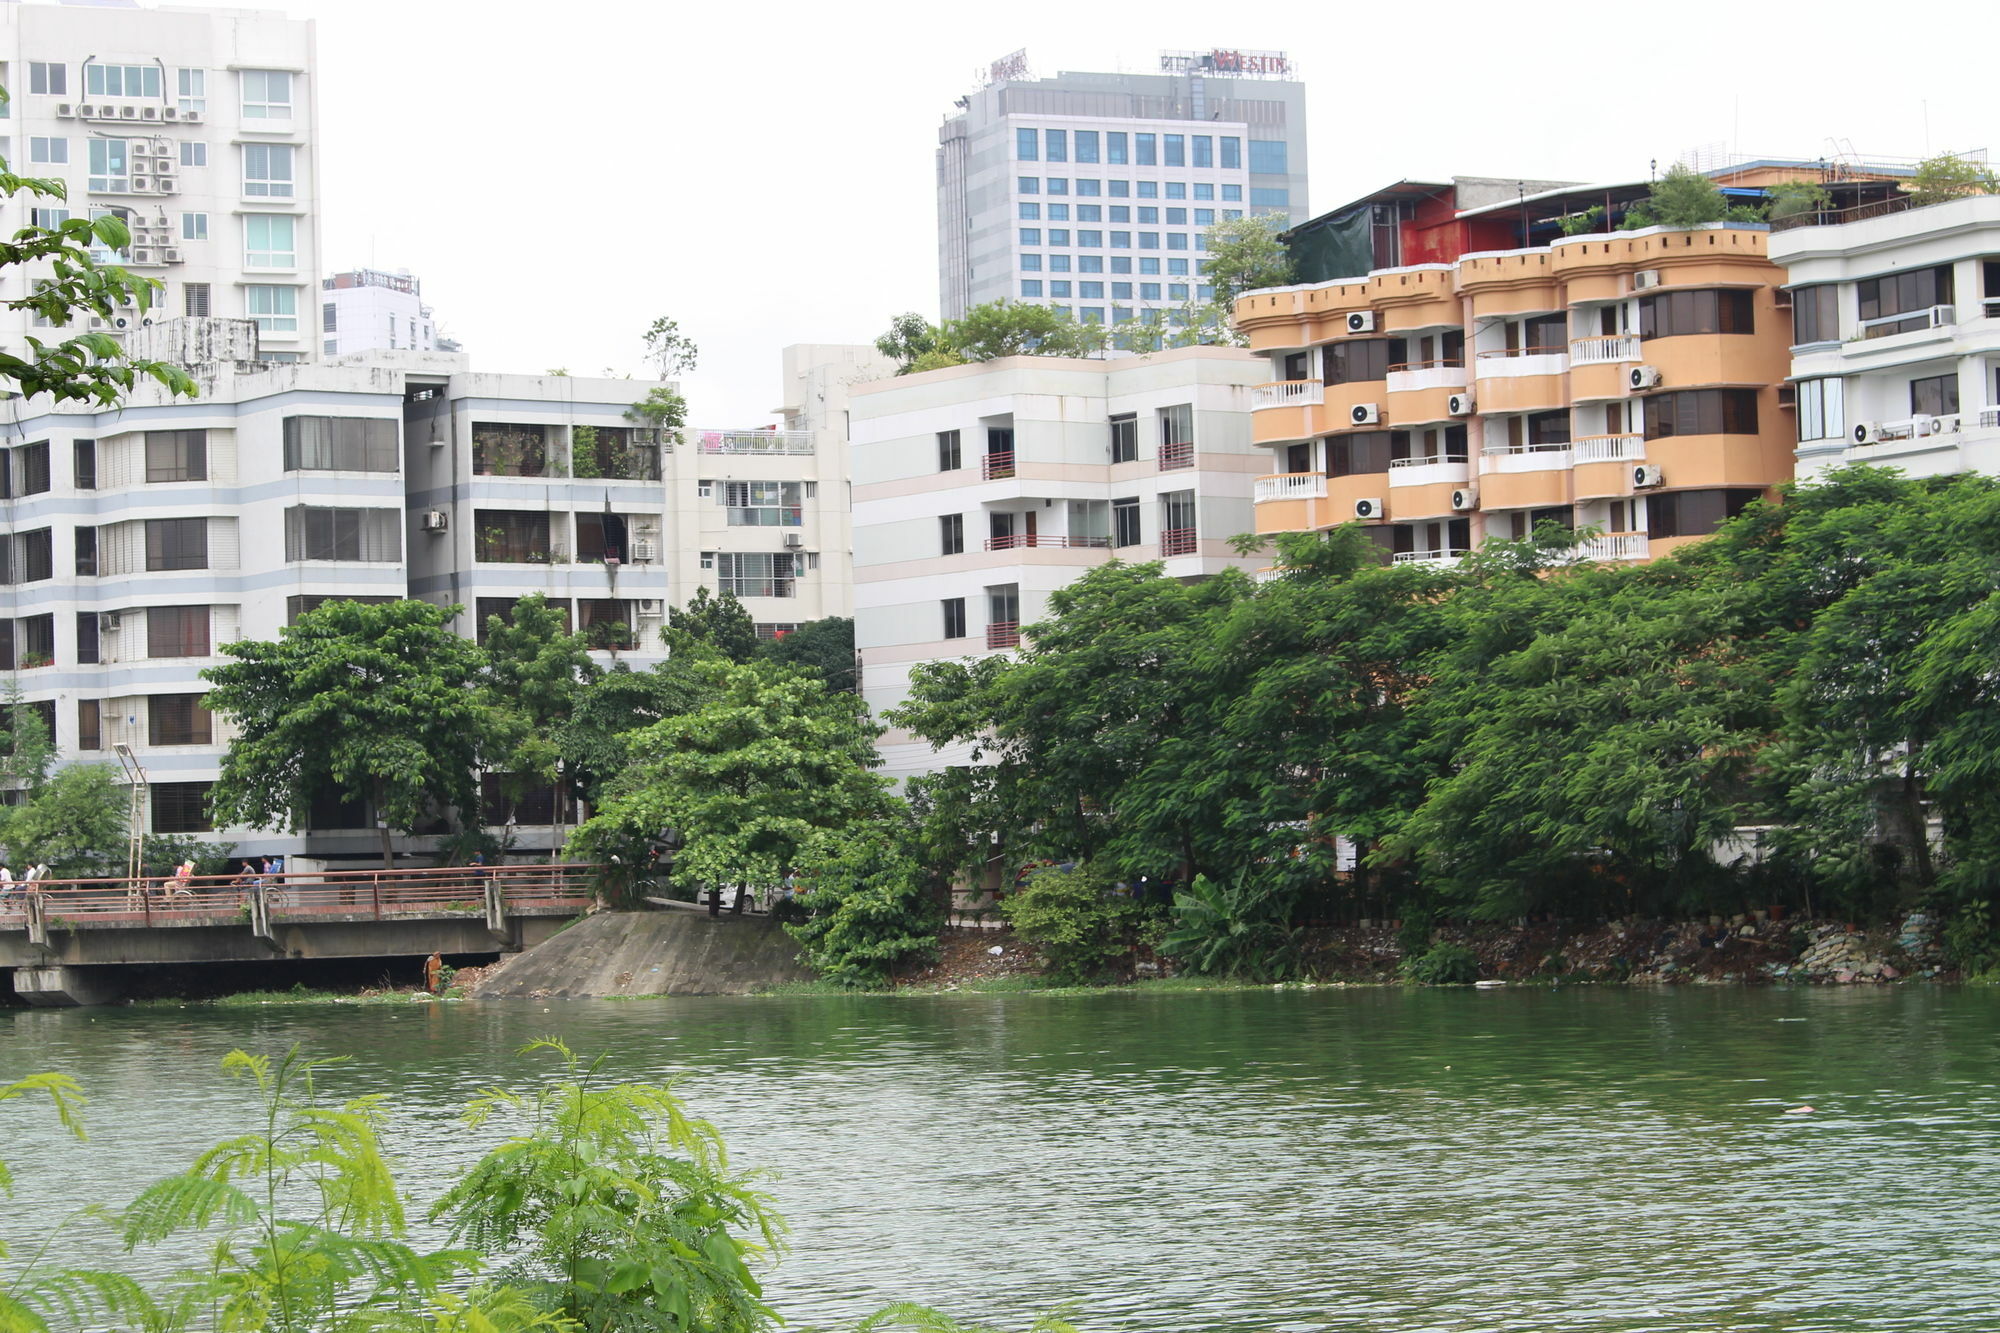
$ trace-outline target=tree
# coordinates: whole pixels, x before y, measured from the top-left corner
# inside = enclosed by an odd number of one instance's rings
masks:
[[[946,344],[944,331],[914,311],[895,316],[889,329],[874,341],[879,353],[899,363],[898,374],[907,374],[962,362],[962,358]]]
[[[478,689],[484,663],[478,648],[449,628],[460,609],[407,600],[380,605],[332,601],[300,617],[276,642],[248,641],[224,645],[222,652],[236,661],[202,671],[211,686],[207,707],[232,719],[238,729],[210,798],[216,823],[295,829],[301,827],[316,796],[331,795],[372,802],[380,830],[384,867],[393,865],[391,829],[410,830],[439,815],[458,811],[467,822],[477,822],[479,807],[474,776],[482,757],[492,752],[495,731],[491,705]]]
[[[1082,985],[1097,979],[1114,960],[1130,952],[1129,928],[1136,913],[1131,897],[1114,896],[1111,878],[1099,867],[1087,864],[1067,865],[1037,871],[1003,901],[1002,912],[1015,931],[1038,948],[1054,977],[1065,984]]]
[[[1285,218],[1276,214],[1257,214],[1218,222],[1207,230],[1207,279],[1214,289],[1214,301],[1228,311],[1239,297],[1254,289],[1287,285],[1293,281],[1292,259],[1280,236],[1285,228]]]
[[[942,912],[924,871],[910,850],[913,831],[900,819],[873,837],[819,840],[808,847],[799,877],[805,890],[795,901],[804,918],[787,924],[785,930],[802,945],[802,958],[823,978],[849,987],[868,988],[883,986],[899,964],[935,953]]]
[[[856,687],[854,624],[849,617],[827,617],[802,624],[798,628],[762,644],[764,656],[773,661],[799,666],[817,674],[832,691],[853,691]]]
[[[1918,164],[1907,187],[1912,203],[1921,206],[1973,195],[1985,195],[2000,192],[2000,178],[1987,164],[1947,153],[1926,158]]]
[[[1806,180],[1776,182],[1768,188],[1767,193],[1770,199],[1769,218],[1774,221],[1809,213],[1819,213],[1833,208],[1832,195],[1821,182]]]
[[[1752,206],[1733,206],[1711,178],[1677,162],[1653,185],[1647,198],[1631,205],[1620,225],[1621,231],[1656,226],[1687,229],[1725,220],[1742,221],[1762,221],[1764,216],[1763,209]]]
[[[0,702],[0,789],[33,791],[46,781],[55,756],[52,738],[40,712],[22,698],[18,683],[10,681]]]
[[[1108,339],[1104,327],[1077,322],[1067,310],[999,300],[970,308],[962,318],[947,323],[942,337],[949,347],[966,362],[981,362],[1017,355],[1086,357],[1103,350]]]
[[[697,365],[699,352],[697,346],[691,339],[680,333],[677,322],[663,315],[656,319],[642,336],[648,358],[658,366],[660,379],[668,379],[677,374],[691,373]]]
[[[568,715],[557,723],[553,733],[566,770],[582,798],[593,806],[601,800],[606,785],[624,772],[631,762],[630,737],[660,719],[687,711],[699,696],[702,687],[692,668],[694,659],[678,655],[644,672],[620,662],[583,684]]]
[[[548,603],[542,594],[532,594],[516,602],[509,616],[489,615],[485,631],[485,693],[492,706],[493,737],[487,758],[491,771],[500,774],[509,804],[559,783],[562,757],[556,729],[572,714],[581,695],[598,673],[581,636],[567,632],[564,612]]]
[[[667,623],[661,635],[673,653],[713,652],[733,663],[746,663],[759,654],[761,645],[749,613],[733,593],[725,592],[719,597],[712,596],[706,587],[699,587],[685,606],[670,608]]]
[[[48,864],[52,879],[90,878],[124,873],[130,790],[107,765],[79,764],[62,768],[34,788],[23,803],[5,810],[0,822],[0,836],[11,859],[21,865]]]
[[[676,878],[695,884],[776,884],[803,862],[807,850],[818,838],[861,839],[880,836],[877,826],[893,808],[884,780],[873,773],[875,733],[857,695],[830,692],[818,681],[763,661],[740,665],[709,657],[691,668],[704,690],[694,707],[629,736],[632,764],[615,782],[597,813],[579,829],[573,845],[605,860],[671,828],[685,841],[674,865]]]

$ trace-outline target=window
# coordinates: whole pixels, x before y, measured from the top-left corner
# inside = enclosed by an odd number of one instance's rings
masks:
[[[1024,279],[1020,282],[1022,298],[1040,298],[1043,294],[1044,283],[1038,279]]]
[[[257,324],[261,332],[268,334],[296,334],[298,330],[298,291],[294,287],[271,285],[249,285],[246,289],[246,305],[248,314]]]
[[[1128,137],[1126,132],[1107,132],[1105,137],[1106,145],[1106,163],[1124,165],[1128,160]]]
[[[40,228],[52,230],[57,228],[71,217],[70,210],[62,208],[51,208],[37,207],[30,210],[31,225]]]
[[[1288,174],[1288,152],[1286,141],[1253,140],[1249,144],[1249,170],[1255,174]]]
[[[1844,406],[1844,382],[1837,378],[1802,381],[1795,386],[1798,438],[1802,442],[1845,437]]]
[[[213,826],[207,812],[211,781],[190,782],[153,782],[150,786],[150,798],[153,832],[158,834],[203,832],[211,830]]]
[[[1069,193],[1069,178],[1048,178],[1047,183],[1047,192],[1051,195],[1061,196]]]
[[[798,482],[731,482],[722,482],[720,502],[727,510],[727,526],[768,526],[799,527],[802,523],[802,484]]]
[[[153,571],[204,569],[208,567],[207,532],[207,518],[152,519],[145,521],[147,557],[146,570]]]
[[[1750,389],[1703,389],[1658,393],[1643,398],[1644,436],[1650,440],[1686,435],[1755,434],[1758,430],[1756,392]]]
[[[206,111],[206,69],[177,69],[178,109],[182,112],[202,113]]]
[[[1324,347],[1325,382],[1328,386],[1372,381],[1385,379],[1390,366],[1407,361],[1406,344],[1402,339],[1370,339],[1368,340],[1336,341]]]
[[[1157,283],[1139,283],[1140,300],[1151,301],[1161,299],[1161,284]]]
[[[1137,209],[1137,221],[1141,224],[1157,225],[1159,221],[1159,209],[1155,206],[1142,206]]]
[[[1164,138],[1164,165],[1171,167],[1185,167],[1185,136],[1176,134],[1166,134]]]
[[[1047,220],[1053,222],[1066,222],[1070,220],[1070,212],[1068,204],[1060,204],[1052,203],[1048,205]],[[1066,242],[1052,239],[1051,244],[1062,244]]]
[[[1953,300],[1952,268],[1945,265],[1860,282],[1856,284],[1862,338],[1869,339],[1930,327],[1929,311],[1931,307],[1951,304]],[[1895,319],[1899,315],[1912,315],[1911,319]]]
[[[154,65],[112,65],[91,63],[85,65],[85,88],[88,96],[157,100],[162,96],[161,69]]]
[[[1222,186],[1221,199],[1225,202],[1241,202],[1243,198],[1242,185],[1226,184]],[[1236,211],[1233,216],[1241,217],[1240,211]],[[1230,213],[1225,210],[1225,217],[1229,217]]]
[[[1215,221],[1215,209],[1197,209],[1193,211],[1194,225],[1206,228],[1213,225]]]
[[[208,605],[151,607],[146,609],[147,656],[159,659],[211,656],[211,609]]]
[[[1241,149],[1241,140],[1236,137],[1222,137],[1219,141],[1221,167],[1225,169],[1240,169],[1242,164]]]
[[[1112,282],[1111,287],[1111,293],[1113,301],[1128,301],[1133,299],[1133,284],[1129,282]],[[1124,315],[1118,318],[1123,319]]]
[[[1064,254],[1052,254],[1047,257],[1050,272],[1070,272],[1072,268],[1071,256]]]
[[[53,576],[52,544],[52,529],[42,528],[16,534],[12,537],[14,560],[13,577],[20,582],[32,582],[46,580]]]
[[[1761,497],[1762,491],[1752,487],[1677,492],[1649,495],[1646,500],[1648,534],[1654,537],[1706,536],[1712,534],[1724,521],[1737,515],[1751,502]]]
[[[1102,207],[1098,205],[1077,205],[1075,211],[1075,221],[1080,222],[1100,222],[1102,218]],[[1094,244],[1098,242],[1086,242]]]
[[[1017,192],[1023,194],[1039,194],[1040,184],[1039,177],[1018,177],[1017,182]]]
[[[291,199],[294,195],[294,151],[290,144],[246,144],[243,148],[243,193],[246,197]]]
[[[1051,163],[1067,161],[1067,132],[1063,130],[1050,129],[1045,132],[1045,148],[1046,160]]]
[[[1031,128],[1017,128],[1016,133],[1017,146],[1016,151],[1017,160],[1026,161],[1038,161],[1038,132]]]
[[[1209,168],[1214,166],[1213,136],[1192,136],[1191,142],[1192,152],[1191,165],[1197,168]]]
[[[1138,249],[1159,249],[1159,232],[1141,231],[1138,235]]]
[[[964,534],[963,515],[955,513],[939,516],[941,555],[961,554],[964,550]]]
[[[73,440],[73,475],[75,488],[81,490],[96,489],[96,441],[92,439]]]
[[[204,167],[208,166],[207,143],[197,141],[183,141],[179,146],[179,162],[182,167]]]
[[[15,452],[20,476],[20,495],[25,496],[43,493],[51,490],[50,446],[46,440],[18,447]]]
[[[1181,207],[1179,208],[1169,208],[1165,210],[1165,220],[1167,225],[1174,226],[1187,226],[1187,208]]]
[[[114,192],[125,192],[129,190],[129,163],[127,141],[121,139],[93,138],[88,141],[88,189],[93,191]]]
[[[742,597],[791,597],[795,595],[795,561],[790,553],[737,553],[717,552],[718,591]]]
[[[1165,186],[1165,197],[1169,199],[1184,200],[1187,196],[1187,185],[1182,182],[1168,182]]]
[[[1137,545],[1141,542],[1141,527],[1138,497],[1116,498],[1112,503],[1113,534],[1112,539],[1113,545],[1120,548]]]
[[[182,213],[181,220],[182,240],[206,240],[208,236],[208,218],[206,213]],[[195,284],[203,288],[205,298],[207,284]]]
[[[286,417],[283,424],[283,465],[285,471],[321,471],[396,472],[398,467],[398,423],[391,419],[311,417]]]
[[[1394,460],[1412,457],[1408,432],[1373,431],[1330,437],[1326,441],[1328,475],[1335,478],[1388,472]]]
[[[245,268],[296,268],[296,220],[289,215],[271,214],[250,214],[244,217],[245,235]]]
[[[1041,244],[1041,230],[1037,228],[1020,228],[1019,233],[1019,243],[1024,246],[1037,246]]]
[[[1077,130],[1075,134],[1075,162],[1080,163],[1097,163],[1099,159],[1099,133],[1095,131]]]
[[[402,510],[307,506],[290,506],[285,512],[286,561],[317,560],[388,562],[401,560]]]
[[[960,597],[945,599],[941,601],[942,623],[942,638],[947,640],[966,638],[967,634],[965,598]]]
[[[207,316],[210,312],[210,285],[206,283],[185,283],[183,287],[184,303],[184,314],[191,316]]]
[[[1137,198],[1159,198],[1158,182],[1147,181],[1138,182]]]
[[[99,701],[94,699],[80,699],[77,703],[78,731],[78,749],[93,751],[102,749],[100,709]],[[95,613],[89,613],[91,626],[95,627]],[[97,659],[94,655],[88,660],[94,663]]]
[[[92,526],[79,526],[73,529],[74,572],[80,577],[94,577],[97,573],[97,529]]]
[[[937,433],[938,465],[940,472],[958,470],[963,466],[960,431],[950,430]]]
[[[1167,295],[1169,300],[1184,301],[1189,298],[1189,285],[1185,283],[1168,283]],[[1176,316],[1176,323],[1178,324],[1184,321],[1184,317],[1177,311]]]
[[[1131,247],[1131,232],[1124,230],[1114,230],[1109,233],[1110,248],[1122,249]]]
[[[1191,404],[1181,404],[1158,409],[1159,436],[1162,462],[1166,461],[1170,450],[1178,447],[1191,450],[1193,443],[1193,416]]]
[[[1078,282],[1077,298],[1083,300],[1102,300],[1104,296],[1103,283],[1095,281]]]
[[[289,71],[267,70],[243,70],[241,74],[242,106],[241,114],[245,120],[266,119],[290,119],[293,114],[293,76]]]
[[[1910,383],[1910,406],[1913,415],[1957,415],[1960,406],[1958,379],[1954,372],[1941,375],[1914,379]]]
[[[301,617],[329,602],[348,601],[364,605],[385,605],[400,600],[396,597],[379,595],[322,594],[292,595],[286,599],[287,613],[286,625],[296,625]],[[566,631],[568,623],[567,601],[557,600],[551,604],[562,609]],[[482,627],[487,603],[493,599],[480,598],[478,602]],[[483,628],[478,638],[481,645],[485,643]],[[514,599],[502,599],[510,609]]]
[[[67,95],[67,69],[66,64],[37,61],[29,61],[30,93],[35,94],[59,96]]]
[[[1075,183],[1075,193],[1080,196],[1091,197],[1099,197],[1101,193],[1101,182],[1096,179],[1078,179]]]
[[[69,160],[69,143],[68,138],[31,136],[30,141],[30,162],[40,164],[67,164]]]
[[[1640,338],[1647,339],[1698,334],[1749,333],[1754,332],[1751,293],[1743,290],[1682,290],[1640,298]]]
[[[1110,446],[1112,463],[1132,462],[1137,458],[1137,429],[1136,414],[1127,414],[1112,417],[1110,421]]]
[[[577,512],[573,517],[576,558],[578,562],[595,564],[628,563],[630,554],[629,534],[631,525],[623,514],[597,512]]]
[[[1072,283],[1058,280],[1049,282],[1049,295],[1054,298],[1070,298]]]
[[[212,743],[213,728],[211,714],[200,702],[203,696],[195,694],[150,695],[148,702],[148,742],[152,745],[206,745]]]
[[[1108,192],[1111,197],[1120,198],[1130,197],[1130,182],[1123,180],[1113,180],[1108,182]]]
[[[1792,291],[1793,315],[1793,342],[1794,346],[1839,341],[1838,286],[1830,283],[1800,287]]]
[[[1041,205],[1036,202],[1023,201],[1017,204],[1018,219],[1032,221],[1041,219]]]
[[[1157,135],[1150,133],[1137,133],[1135,135],[1136,165],[1157,166]],[[1141,194],[1145,193],[1146,184],[1141,182]]]
[[[1168,249],[1173,250],[1186,250],[1190,247],[1187,234],[1176,232],[1167,234]]]
[[[1167,556],[1193,554],[1197,548],[1197,527],[1194,491],[1165,492],[1160,496],[1161,512],[1161,554]]]
[[[1289,207],[1289,190],[1284,188],[1253,188],[1250,193],[1250,203],[1254,208],[1269,209],[1283,209]]]
[[[1038,254],[1023,254],[1020,258],[1020,269],[1025,272],[1038,272],[1042,270],[1042,257]]]
[[[151,431],[145,433],[146,479],[147,483],[159,483],[207,480],[206,453],[207,439],[205,430],[185,430],[181,431]]]

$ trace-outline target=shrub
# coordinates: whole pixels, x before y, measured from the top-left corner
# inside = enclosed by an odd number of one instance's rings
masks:
[[[1421,985],[1470,985],[1478,979],[1478,962],[1470,949],[1456,943],[1440,942],[1422,954],[1406,959],[1401,967],[1405,979]]]
[[[882,986],[900,963],[935,953],[940,914],[919,865],[902,850],[879,842],[861,847],[851,847],[807,868],[810,890],[786,906],[784,930],[802,945],[802,959],[824,978],[848,987],[869,988]]]
[[[1175,895],[1172,925],[1162,940],[1160,947],[1192,973],[1258,980],[1283,980],[1295,974],[1299,967],[1298,932],[1290,926],[1293,892],[1269,875],[1260,880],[1245,872],[1225,886],[1198,875],[1190,888]]]
[[[1129,900],[1112,897],[1108,878],[1093,867],[1081,864],[1071,869],[1050,869],[1035,874],[1026,884],[1003,901],[1002,913],[1016,931],[1039,948],[1053,977],[1068,984],[1083,984],[1102,974],[1114,959],[1129,952],[1126,924],[1134,912]]]

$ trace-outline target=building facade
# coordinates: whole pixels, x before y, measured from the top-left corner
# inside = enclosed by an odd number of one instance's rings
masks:
[[[420,281],[406,272],[390,273],[368,268],[338,273],[322,281],[320,316],[321,353],[328,357],[380,350],[459,351],[457,343],[439,336],[431,309],[423,302]]]
[[[0,6],[0,80],[12,97],[0,112],[0,154],[19,175],[65,180],[68,201],[20,196],[0,204],[7,230],[77,216],[118,215],[130,226],[131,244],[123,251],[100,250],[97,256],[164,284],[153,309],[86,321],[90,329],[121,336],[148,320],[185,315],[248,318],[259,324],[265,359],[312,358],[318,346],[312,308],[319,252],[313,23],[247,10],[19,3]],[[48,340],[25,311],[0,311],[0,347],[19,353],[29,333]],[[1,297],[18,300],[40,274],[31,266],[9,273]]]
[[[1228,540],[1252,527],[1251,486],[1267,455],[1250,440],[1249,394],[1264,373],[1263,359],[1235,348],[1193,347],[1106,362],[1020,356],[858,385],[851,389],[856,645],[863,664],[864,696],[876,718],[908,697],[910,673],[919,663],[1010,651],[1046,610],[1050,593],[1109,560],[1162,561],[1168,577],[1191,578],[1264,563],[1236,555]],[[901,778],[968,760],[893,729],[878,742],[887,776]]]
[[[817,456],[780,431],[657,432],[627,416],[651,385],[635,381],[476,373],[463,355],[399,350],[297,365],[257,359],[255,326],[241,320],[145,328],[138,350],[193,359],[201,397],[175,401],[147,382],[115,409],[27,402],[7,429],[0,489],[0,668],[47,723],[61,762],[106,762],[114,745],[127,744],[150,778],[150,830],[235,841],[239,853],[341,858],[375,854],[372,813],[360,807],[315,808],[307,834],[208,828],[204,803],[231,737],[201,706],[203,668],[219,664],[222,644],[274,637],[298,616],[329,599],[417,599],[463,607],[455,628],[472,639],[535,592],[557,605],[603,665],[658,663],[666,607],[703,587],[738,591],[759,623],[790,623],[845,611],[846,548],[819,549],[827,525],[803,492],[820,479]],[[572,816],[548,793],[509,805],[490,780],[486,822],[512,825],[517,847],[549,846]],[[845,477],[834,448],[828,474]]]
[[[1971,471],[2000,475],[2000,198],[1981,195],[1918,208],[1883,209],[1878,206],[1803,216],[1771,237],[1771,258],[1785,266],[1793,319],[1791,389],[1797,403],[1797,476],[1804,481],[1849,462],[1891,466],[1917,477]]]
[[[1146,74],[1061,73],[1050,79],[1032,79],[1021,60],[996,64],[991,82],[964,97],[940,130],[937,169],[941,309],[954,319],[973,306],[1005,298],[1061,307],[1086,323],[1158,318],[1189,299],[1209,299],[1203,278],[1205,228],[1245,212],[1278,214],[1293,222],[1307,217],[1305,93],[1279,53],[1164,54],[1161,72]]]

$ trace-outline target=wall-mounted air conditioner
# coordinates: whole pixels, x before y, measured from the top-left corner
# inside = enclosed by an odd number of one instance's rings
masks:
[[[1643,270],[1633,273],[1633,290],[1646,290],[1658,287],[1661,283],[1661,273],[1656,270]]]
[[[73,118],[76,113],[75,105],[68,103],[58,103],[56,110],[56,115],[60,118]]]
[[[1660,486],[1663,482],[1663,470],[1659,464],[1639,464],[1633,467],[1632,482],[1634,489],[1646,489]]]
[[[786,532],[783,538],[783,545],[787,548],[796,549],[803,547],[803,535],[798,532]]]
[[[1472,415],[1475,409],[1475,401],[1473,395],[1469,393],[1457,393],[1449,396],[1447,400],[1447,407],[1448,415],[1456,417]]]
[[[1469,512],[1477,509],[1478,501],[1477,486],[1469,485],[1454,489],[1451,494],[1451,508],[1457,512]]]
[[[116,611],[98,613],[98,628],[100,633],[110,633],[117,632],[121,625],[121,613]]]
[[[1878,423],[1864,422],[1853,426],[1852,437],[1856,444],[1870,444],[1879,442],[1881,435],[1881,428]]]
[[[181,120],[186,123],[200,123],[203,117],[201,112],[189,110],[181,113]]]
[[[1635,391],[1658,387],[1662,381],[1662,375],[1657,367],[1649,365],[1639,365],[1631,368],[1628,375],[1628,386]]]
[[[646,563],[655,561],[657,557],[657,546],[652,540],[636,539],[631,544],[631,558],[636,563]]]
[[[1376,317],[1372,311],[1357,311],[1349,313],[1346,317],[1346,328],[1349,333],[1361,333],[1374,332],[1376,325]]]
[[[424,531],[436,533],[441,533],[448,530],[449,522],[449,516],[444,510],[428,510],[423,516],[422,525]]]
[[[1380,418],[1380,408],[1379,404],[1365,403],[1355,405],[1350,412],[1350,420],[1352,424],[1359,425],[1379,424]]]
[[[1386,512],[1383,500],[1379,498],[1363,498],[1355,500],[1353,511],[1356,519],[1371,520],[1382,518]]]

